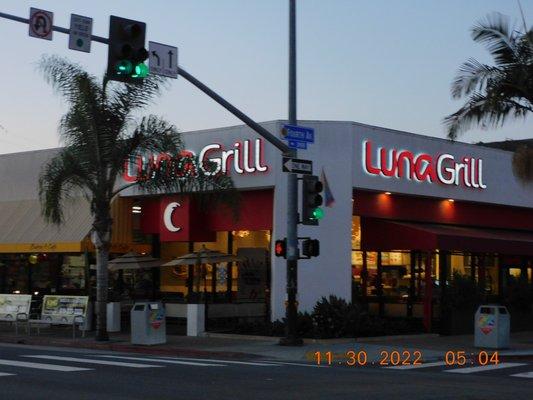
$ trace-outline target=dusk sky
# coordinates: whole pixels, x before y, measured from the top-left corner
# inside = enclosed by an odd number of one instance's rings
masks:
[[[470,38],[470,27],[494,10],[510,16],[521,24],[516,0],[299,0],[297,4],[298,42],[298,119],[353,121],[438,137],[446,136],[441,119],[461,106],[462,102],[450,99],[450,84],[460,64],[472,56],[484,62],[490,61],[486,50]],[[93,34],[108,37],[109,15],[117,15],[147,22],[147,40],[178,46],[179,64],[258,122],[287,118],[288,0],[283,0],[67,1],[43,1],[1,0],[0,11],[28,18],[30,6],[54,11],[54,24],[68,28],[71,12],[94,18]],[[57,123],[66,108],[35,68],[41,54],[58,54],[81,64],[98,77],[103,75],[107,61],[107,46],[93,42],[90,54],[68,50],[68,36],[55,31],[52,42],[29,37],[27,24],[0,19],[2,62],[0,106],[0,154],[59,146]],[[160,114],[184,131],[241,124],[237,120],[183,79],[179,77],[148,112]],[[472,130],[459,139],[468,142],[533,137],[533,119],[506,124],[502,129],[485,131]],[[533,23],[533,0],[521,0],[528,27]]]

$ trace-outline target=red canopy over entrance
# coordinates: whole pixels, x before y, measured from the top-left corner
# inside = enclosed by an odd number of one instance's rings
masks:
[[[480,228],[438,224],[427,224],[411,222],[400,222],[370,218],[361,218],[361,224],[362,248],[366,250],[422,250],[429,251],[437,249],[441,250],[479,252],[487,252],[517,255],[533,255],[533,232],[498,229]]]

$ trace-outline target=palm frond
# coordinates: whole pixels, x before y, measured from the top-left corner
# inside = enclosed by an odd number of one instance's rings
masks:
[[[456,112],[446,117],[443,122],[447,127],[447,134],[450,139],[455,140],[459,134],[469,129],[474,125],[478,125],[484,128],[502,126],[507,117],[511,115],[516,118],[523,118],[532,110],[530,106],[522,104],[516,101],[503,96],[489,95],[478,93],[473,93],[465,104]]]
[[[485,44],[488,50],[493,57],[497,65],[504,65],[517,62],[519,57],[517,50],[517,38],[519,34],[510,24],[509,18],[499,13],[488,14],[485,20],[480,21],[477,25],[473,27],[471,33],[473,40]]]
[[[85,190],[95,191],[96,187],[92,184],[92,180],[86,175],[86,171],[79,164],[76,155],[69,148],[63,149],[46,164],[41,172],[39,179],[39,196],[43,215],[46,221],[52,223],[59,224],[63,222],[63,207],[64,201],[74,195],[82,195],[87,198],[88,194]]]
[[[457,99],[476,91],[482,91],[486,86],[488,81],[491,80],[501,79],[504,74],[501,68],[483,64],[476,60],[471,58],[461,66],[457,75],[452,84],[452,97]]]

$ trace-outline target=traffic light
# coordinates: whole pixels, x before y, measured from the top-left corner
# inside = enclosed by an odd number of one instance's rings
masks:
[[[275,255],[278,257],[282,257],[286,258],[287,248],[287,240],[285,239],[281,239],[283,240],[276,240],[275,245]]]
[[[302,254],[307,257],[315,257],[319,256],[320,252],[320,247],[319,240],[315,239],[305,239],[302,243]]]
[[[322,196],[320,194],[323,190],[323,185],[319,180],[317,176],[311,175],[303,175],[302,194],[302,214],[301,223],[304,225],[318,225],[319,221],[323,216],[323,211],[321,207],[323,200]]]
[[[148,57],[148,52],[145,47],[146,25],[145,23],[114,16],[110,16],[108,55],[107,78],[113,80],[129,83],[140,83],[148,74],[148,67],[144,62]]]

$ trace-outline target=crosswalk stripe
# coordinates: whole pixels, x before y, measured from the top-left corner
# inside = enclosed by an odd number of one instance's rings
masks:
[[[417,369],[424,368],[428,368],[432,367],[443,366],[447,364],[444,362],[431,362],[429,363],[416,364],[408,365],[403,365],[384,367],[382,367],[386,369],[403,370]]]
[[[253,362],[236,361],[232,361],[216,359],[208,359],[194,358],[164,357],[160,357],[164,359],[189,361],[208,362],[214,362],[226,364],[248,365],[255,366],[280,366],[279,363]]]
[[[3,359],[0,359],[0,365],[28,368],[66,372],[71,372],[91,370],[92,369],[86,368],[72,367],[68,366],[48,364],[19,361]]]
[[[511,375],[509,376],[516,377],[525,378],[529,378],[533,379],[533,372],[523,372],[525,373],[520,373]]]
[[[64,361],[92,364],[108,365],[125,367],[136,368],[158,368],[163,366],[150,364],[129,363],[112,361],[100,360],[88,359],[84,358],[64,357],[59,356],[39,355],[25,355],[24,357]]]
[[[16,374],[6,373],[0,373],[0,377],[5,376],[12,376]]]
[[[271,363],[276,364],[286,365],[295,366],[309,367],[318,368],[328,368],[331,366],[325,365],[319,365],[310,363],[308,364],[304,363],[288,362],[274,361]],[[269,363],[271,362],[269,361],[268,361]]]
[[[200,366],[208,366],[206,367],[215,366],[224,366],[226,365],[219,364],[207,363],[193,362],[174,360],[155,358],[128,357],[124,356],[99,355],[98,355],[95,357],[99,357],[115,359],[120,359],[136,361],[142,361],[159,362],[163,363],[183,365]]]
[[[460,368],[448,370],[444,372],[455,373],[466,374],[470,373],[481,372],[499,369],[509,368],[527,365],[523,363],[502,363],[498,364],[472,367]]]

